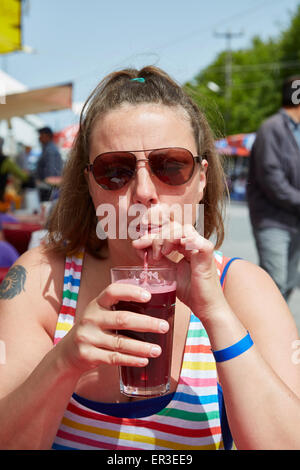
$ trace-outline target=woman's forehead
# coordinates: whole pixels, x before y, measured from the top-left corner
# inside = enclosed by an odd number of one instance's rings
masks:
[[[92,146],[101,141],[104,146],[109,146],[115,141],[119,142],[122,138],[124,143],[130,145],[133,139],[138,142],[139,138],[151,141],[162,139],[173,140],[188,140],[193,139],[192,127],[185,111],[182,107],[174,106],[167,106],[159,104],[143,104],[135,106],[127,104],[108,112],[96,120],[91,133],[90,145]]]

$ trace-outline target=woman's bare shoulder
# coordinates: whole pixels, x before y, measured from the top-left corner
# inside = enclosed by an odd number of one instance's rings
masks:
[[[59,290],[59,286],[62,289],[63,276],[64,272],[64,264],[65,260],[63,256],[50,252],[46,251],[42,245],[31,249],[27,251],[19,257],[10,269],[8,273],[10,277],[14,274],[16,281],[22,278],[22,286],[25,293],[33,292],[37,295],[45,296],[46,292]]]
[[[30,312],[34,315],[39,315],[39,320],[45,327],[47,331],[52,332],[54,326],[55,326],[62,299],[64,268],[64,257],[53,253],[48,252],[41,246],[27,251],[19,257],[10,269],[0,287],[0,291],[1,311],[8,311],[17,310],[22,306],[25,311]]]
[[[46,248],[42,243],[41,245],[30,249],[23,253],[18,259],[21,260],[19,259],[25,260],[30,262],[30,260],[38,260],[50,263],[51,264],[56,263],[63,262],[65,258],[63,255],[58,254],[53,251],[46,249]]]
[[[251,316],[257,318],[261,323],[262,317],[274,321],[274,316],[276,313],[283,318],[290,318],[290,313],[286,303],[276,285],[267,272],[255,264],[245,260],[239,259],[233,261],[228,270],[225,281],[224,289],[224,293],[229,303],[235,306],[237,312],[248,312],[244,315],[249,319],[246,321],[251,321]],[[250,311],[252,311],[252,315],[248,316]]]

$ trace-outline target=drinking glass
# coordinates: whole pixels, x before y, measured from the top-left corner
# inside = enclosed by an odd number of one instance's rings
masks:
[[[149,267],[145,268],[141,266],[139,267],[116,267],[111,269],[111,276],[112,282],[124,283],[142,287],[151,293],[151,299],[145,303],[129,301],[120,301],[114,306],[114,310],[130,311],[163,319],[168,321],[170,327],[167,333],[163,334],[148,332],[140,332],[124,330],[120,330],[119,333],[128,337],[160,345],[162,352],[160,356],[156,358],[149,358],[149,363],[144,367],[120,366],[120,389],[122,393],[128,396],[150,396],[161,395],[168,392],[170,388],[170,374],[172,355],[173,332],[176,296],[176,269],[167,267]]]

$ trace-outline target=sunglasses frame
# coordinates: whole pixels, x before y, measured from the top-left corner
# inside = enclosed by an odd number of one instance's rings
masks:
[[[150,149],[141,150],[121,151],[111,151],[102,153],[96,156],[93,163],[85,165],[85,170],[88,172],[92,172],[94,178],[96,183],[101,187],[106,190],[112,190],[104,187],[99,183],[97,181],[93,171],[94,164],[97,159],[108,154],[118,153],[122,153],[129,154],[135,157],[136,163],[134,174],[130,180],[135,176],[137,169],[137,162],[148,162],[151,171],[160,181],[169,186],[180,186],[187,183],[191,178],[194,172],[195,162],[202,164],[201,163],[203,158],[199,155],[194,156],[190,150],[180,147],[162,147],[164,148]],[[151,167],[151,162],[150,164],[149,159],[150,153],[154,151],[169,150],[173,149],[184,150],[190,154],[193,162],[193,168],[190,177],[185,182],[175,185],[170,185],[161,181],[159,177],[154,173]],[[135,154],[139,152],[149,152],[148,158],[138,160]],[[114,190],[120,189],[128,184],[129,181],[120,188]]]

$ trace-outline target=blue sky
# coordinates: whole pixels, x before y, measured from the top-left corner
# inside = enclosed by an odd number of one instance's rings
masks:
[[[203,68],[209,64],[225,47],[225,39],[217,38],[214,33],[228,31],[244,33],[241,37],[233,39],[232,44],[233,49],[246,48],[254,35],[258,35],[264,39],[277,36],[289,24],[290,14],[294,12],[300,0],[147,0],[26,0],[24,4],[23,27],[23,44],[31,47],[36,51],[33,55],[20,52],[1,57],[0,67],[30,88],[38,88],[72,81],[74,85],[73,101],[84,101],[97,83],[109,72],[127,66],[139,67],[149,64],[155,64],[164,69],[174,78],[181,83],[191,79]],[[41,116],[56,130],[78,120],[70,111],[61,111]]]

